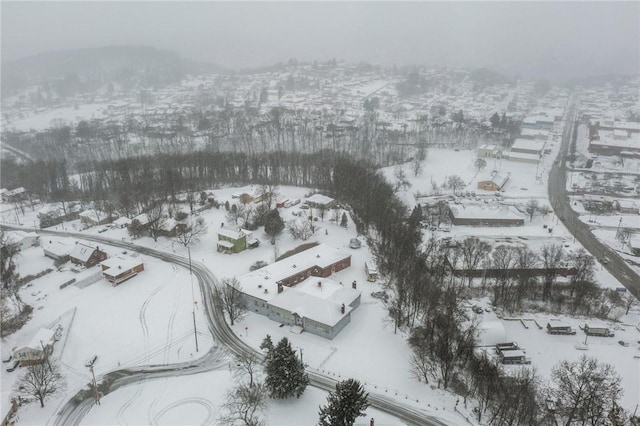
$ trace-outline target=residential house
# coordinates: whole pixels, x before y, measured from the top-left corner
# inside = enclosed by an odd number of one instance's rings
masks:
[[[333,198],[320,194],[315,194],[307,198],[306,202],[309,206],[313,208],[324,209],[329,209],[334,207],[338,203]]]
[[[128,218],[123,216],[124,217],[120,217],[114,221],[113,220],[113,225],[117,227],[122,229],[127,227],[131,224],[132,220]]]
[[[499,146],[491,144],[484,144],[479,146],[477,150],[477,154],[478,158],[501,158],[501,150]]]
[[[5,234],[7,244],[15,244],[19,250],[24,250],[31,247],[39,246],[39,235],[34,232],[14,231],[10,231]]]
[[[87,209],[78,214],[81,221],[84,225],[88,227],[102,225],[110,222],[110,218],[108,214],[102,211],[94,209]]]
[[[37,215],[40,223],[40,228],[45,228],[57,225],[66,221],[78,219],[79,214],[82,210],[82,206],[78,203],[73,202],[69,202],[64,204],[62,203],[57,203],[48,205],[39,210]]]
[[[42,243],[43,252],[45,256],[60,262],[63,263],[69,260],[69,256],[75,247],[75,243],[70,240],[66,240],[56,241],[49,240],[46,242]]]
[[[218,232],[218,236],[217,251],[223,253],[229,254],[234,253],[239,253],[247,248],[247,240],[246,235],[240,232],[231,229],[225,228],[221,228]]]
[[[42,363],[53,351],[53,345],[55,341],[55,330],[47,329],[42,328],[37,332],[27,345],[15,348],[13,351],[13,356],[17,362],[18,360],[21,366],[33,365]]]
[[[98,247],[87,243],[78,242],[69,255],[69,259],[72,263],[89,268],[107,259],[107,254]]]
[[[112,257],[101,262],[100,264],[104,278],[115,286],[135,276],[144,270],[144,264],[140,259],[116,257]]]

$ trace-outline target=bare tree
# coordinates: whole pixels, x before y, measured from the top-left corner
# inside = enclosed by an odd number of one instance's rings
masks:
[[[214,299],[219,303],[222,308],[229,316],[231,325],[234,325],[235,321],[242,317],[247,310],[245,299],[241,290],[241,286],[237,278],[233,277],[234,278],[226,278],[222,279],[219,285],[214,288]]]
[[[262,199],[262,203],[266,205],[268,211],[275,207],[274,204],[280,192],[279,186],[275,185],[271,183],[266,183],[261,185]]]
[[[627,290],[621,297],[625,310],[625,315],[629,314],[630,309],[634,307],[640,307],[640,302],[637,297],[634,296],[631,292]]]
[[[451,175],[453,176],[448,176],[446,182],[447,187],[453,190],[455,196],[458,194],[458,190],[463,189],[466,185],[465,183],[460,176],[456,175]]]
[[[594,425],[605,424],[608,415],[616,407],[623,392],[620,384],[621,378],[610,364],[600,363],[597,359],[583,355],[579,360],[572,362],[565,360],[556,365],[552,371],[552,386],[546,391],[548,398],[553,402],[555,415],[564,425],[579,424],[587,424]]]
[[[261,366],[261,360],[253,353],[248,354],[239,354],[234,357],[234,368],[233,366],[234,375],[241,380],[246,376],[248,380],[249,387],[253,387],[257,381],[257,375]]]
[[[491,247],[488,243],[481,241],[476,237],[468,237],[460,245],[460,249],[462,256],[464,270],[468,272],[468,285],[471,286],[472,278],[471,271],[477,268],[478,264],[491,252]]]
[[[165,220],[164,214],[164,210],[163,206],[161,202],[156,202],[146,213],[149,220],[148,225],[149,233],[153,240],[157,241],[160,235],[160,232],[163,227]]]
[[[556,269],[564,259],[564,254],[562,245],[556,244],[545,244],[542,249],[542,260],[545,271],[544,275],[544,279],[543,296],[542,294],[543,301],[547,301],[550,295],[551,289],[556,277]]]
[[[186,247],[193,243],[199,242],[199,236],[206,234],[208,229],[205,221],[203,217],[199,217],[195,219],[195,221],[193,217],[190,218],[184,231],[177,233],[175,238],[178,242]]]
[[[249,386],[246,384],[240,384],[227,392],[225,399],[221,407],[221,414],[218,420],[220,424],[228,426],[263,426],[265,423],[260,417],[261,412],[266,408],[266,397],[267,393],[264,384],[254,384],[254,386]]]
[[[231,204],[229,211],[226,216],[228,222],[233,223],[237,225],[239,220],[247,215],[247,211],[248,209],[245,204]]]
[[[308,218],[304,217],[299,218],[288,221],[287,228],[292,236],[296,239],[300,239],[304,241],[308,240],[312,236],[314,232],[314,228],[312,222]]]
[[[525,211],[529,214],[530,220],[531,223],[533,217],[539,210],[539,203],[537,199],[531,199],[526,203],[525,207]]]
[[[48,398],[65,389],[65,380],[62,374],[58,363],[53,360],[47,360],[47,362],[27,366],[25,371],[15,384],[15,391],[19,394],[36,398],[40,403],[44,408],[44,401]]]

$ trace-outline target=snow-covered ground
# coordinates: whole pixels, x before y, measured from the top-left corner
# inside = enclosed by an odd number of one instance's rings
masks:
[[[34,404],[20,408],[20,424],[44,424],[55,416],[55,411],[65,400],[89,382],[89,372],[84,366],[85,359],[92,354],[99,354],[96,370],[98,375],[125,365],[179,362],[199,355],[193,353],[190,276],[187,271],[145,256],[145,272],[115,288],[103,280],[81,289],[70,286],[60,291],[57,271],[35,281],[25,292],[25,300],[35,304],[34,319],[21,330],[1,343],[3,352],[30,339],[38,328],[50,326],[60,316],[77,307],[73,323],[68,327],[65,348],[60,355],[70,385],[65,395],[51,401],[41,410]],[[295,334],[262,316],[250,312],[233,327],[237,335],[256,348],[268,333],[275,341],[286,335],[309,368],[339,379],[352,377],[361,380],[370,392],[378,392],[444,417],[452,424],[468,424],[462,415],[453,412],[456,396],[416,381],[409,368],[410,351],[401,330],[396,334],[384,306],[370,294],[380,290],[384,277],[375,284],[365,281],[364,262],[371,256],[367,245],[355,250],[348,248],[349,239],[356,236],[354,224],[342,229],[328,213],[311,239],[352,253],[352,266],[335,274],[332,278],[344,282],[356,281],[362,293],[362,304],[352,314],[352,321],[334,340],[328,340],[307,333]],[[102,405],[93,407],[85,419],[86,424],[140,423],[197,424],[216,417],[223,393],[234,383],[225,369],[200,375],[156,380],[122,388],[103,399]],[[202,212],[210,230],[191,250],[192,260],[204,263],[218,278],[243,275],[258,259],[270,263],[278,256],[300,244],[285,231],[273,246],[260,228],[254,235],[262,242],[258,248],[231,255],[216,252],[216,231],[223,225],[231,227],[223,209]],[[625,409],[632,410],[640,395],[636,378],[640,376],[638,355],[638,311],[632,311],[623,321],[625,330],[617,330],[615,339],[589,339],[589,352],[614,365],[623,376]],[[570,250],[579,247],[553,214],[525,219],[525,226],[513,228],[453,227],[447,235],[456,238],[474,235],[500,242],[522,243],[534,248],[550,241],[561,242]],[[574,346],[584,336],[550,336],[535,327],[524,328],[520,322],[501,320],[506,331],[505,339],[521,342],[542,377],[549,377],[551,367],[562,359],[574,359],[583,353]],[[478,178],[474,165],[475,155],[472,151],[455,152],[431,149],[420,176],[414,177],[407,163],[405,173],[412,186],[406,195],[410,198],[418,191],[429,195],[432,179],[440,182],[453,173],[461,176],[472,191]],[[536,179],[536,166],[503,160],[496,167],[512,173],[512,182],[507,184],[503,202],[517,204],[534,198],[546,201],[546,181]],[[268,424],[316,424],[318,405],[324,403],[325,392],[308,389],[303,399],[269,403]],[[52,262],[43,258],[41,249],[28,249],[18,259],[21,274],[34,273],[51,266]],[[169,239],[140,238],[132,242],[188,257],[186,248]],[[6,413],[12,384],[18,374],[2,371],[2,411]],[[201,355],[213,343],[207,336],[204,314],[199,310],[197,314]],[[360,421],[363,425],[369,417],[376,417],[376,424],[401,425],[398,419],[370,410]],[[214,190],[216,199],[223,203],[235,192],[252,191],[251,187]],[[291,198],[303,198],[309,191],[303,188],[281,187],[281,195]],[[602,286],[620,287],[605,271],[598,270],[598,279]],[[125,230],[118,229],[100,233],[106,237],[130,240]],[[19,222],[33,224],[36,212],[28,210]],[[294,208],[280,209],[284,220],[291,219]],[[532,315],[541,324],[546,323],[547,315]],[[382,171],[393,181],[393,167]],[[630,342],[630,348],[617,345],[620,339]],[[65,229],[79,228],[79,223],[67,223]],[[83,231],[97,234],[100,226]],[[462,410],[469,418],[472,405]],[[106,247],[111,255],[120,251]],[[543,227],[553,225],[553,234]],[[575,326],[584,320],[574,319]]]

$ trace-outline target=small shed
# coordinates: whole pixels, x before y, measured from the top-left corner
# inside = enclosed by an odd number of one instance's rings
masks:
[[[53,345],[55,341],[55,330],[47,329],[44,328],[39,330],[27,345],[14,349],[13,356],[17,361],[20,361],[20,365],[23,366],[38,364],[43,362],[47,356],[51,354],[53,350]]]

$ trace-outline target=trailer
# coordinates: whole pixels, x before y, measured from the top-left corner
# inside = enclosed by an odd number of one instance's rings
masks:
[[[605,325],[595,324],[591,324],[585,323],[584,330],[585,334],[589,336],[612,337],[614,337],[614,331]]]
[[[506,342],[504,343],[499,343],[495,345],[496,351],[500,354],[503,352],[507,351],[518,350],[520,349],[517,343],[515,342]]]
[[[371,282],[375,282],[376,281],[378,277],[378,273],[377,269],[375,265],[372,261],[365,261],[365,265],[364,265],[366,276],[367,274],[367,281]]]
[[[518,349],[514,349],[510,350],[505,350],[500,353],[501,361],[504,364],[531,364],[531,359],[527,357],[525,351]]]
[[[577,331],[570,326],[566,324],[562,323],[555,323],[552,325],[551,323],[547,323],[547,333],[552,334],[571,335],[575,335]]]

